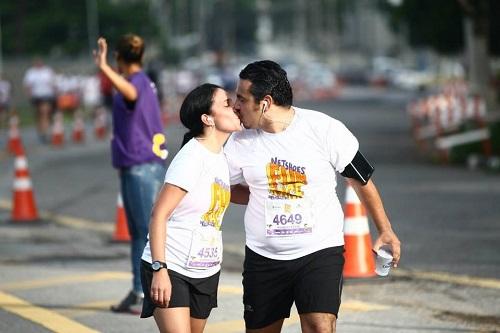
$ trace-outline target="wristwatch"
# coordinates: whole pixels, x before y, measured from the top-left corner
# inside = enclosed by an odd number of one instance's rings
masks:
[[[167,269],[167,264],[165,262],[157,261],[153,261],[151,265],[152,270],[156,272],[163,268]]]

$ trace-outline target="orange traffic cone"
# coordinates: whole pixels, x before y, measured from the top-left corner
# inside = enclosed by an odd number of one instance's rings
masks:
[[[343,271],[343,275],[348,278],[355,277],[353,278],[371,277],[375,275],[375,265],[371,238],[369,230],[368,220],[365,209],[359,199],[353,188],[347,183],[346,191],[346,195],[344,213],[345,217],[344,222],[345,258],[345,263]]]
[[[54,123],[52,127],[52,145],[55,146],[62,146],[64,143],[64,130],[63,115],[61,112],[57,112],[54,116]]]
[[[102,140],[105,139],[107,132],[107,125],[106,112],[104,108],[100,108],[96,110],[96,113],[94,121],[94,132],[96,139]]]
[[[9,129],[8,138],[9,136],[8,144],[7,148],[10,153],[16,156],[20,156],[25,154],[20,135],[18,127],[19,121],[17,116],[15,115],[14,115],[10,117],[9,122]]]
[[[17,156],[15,160],[15,177],[13,185],[13,202],[11,218],[12,222],[35,222],[39,220],[38,214],[36,206],[29,172],[26,157],[24,156]]]
[[[121,193],[119,193],[117,198],[116,217],[115,230],[112,239],[118,242],[126,242],[130,241],[130,237],[127,220],[123,204]]]
[[[80,112],[76,111],[75,110],[73,126],[72,138],[73,142],[77,143],[81,143],[84,142],[85,138],[85,124],[81,115]]]

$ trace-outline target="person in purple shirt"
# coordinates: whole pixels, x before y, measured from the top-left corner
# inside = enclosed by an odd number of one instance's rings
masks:
[[[143,38],[133,34],[126,34],[119,39],[115,49],[115,56],[117,64],[118,73],[107,63],[107,44],[105,38],[98,38],[98,49],[94,51],[94,59],[97,66],[111,81],[116,91],[113,100],[112,114],[113,124],[113,137],[111,142],[112,162],[114,167],[119,170],[121,190],[131,238],[131,255],[133,279],[133,285],[132,289],[121,302],[111,307],[113,312],[122,312],[141,313],[143,296],[140,275],[140,264],[142,252],[146,244],[151,210],[157,193],[163,182],[163,178],[165,173],[164,162],[168,151],[159,145],[164,141],[164,132],[160,116],[160,108],[156,89],[154,85],[144,72],[142,68],[142,60],[145,48]]]

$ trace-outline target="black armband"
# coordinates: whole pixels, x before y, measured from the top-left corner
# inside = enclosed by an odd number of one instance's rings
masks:
[[[358,151],[351,162],[347,165],[341,175],[347,178],[355,179],[359,181],[364,185],[366,185],[368,181],[371,177],[374,171],[374,167],[370,165],[363,155]]]

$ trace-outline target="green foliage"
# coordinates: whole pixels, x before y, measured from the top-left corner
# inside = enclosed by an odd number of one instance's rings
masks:
[[[229,0],[235,2],[234,9],[234,22],[238,23],[234,25],[235,33],[234,38],[235,36],[236,49],[241,51],[250,53],[254,51],[253,48],[255,44],[255,31],[257,26],[256,17],[256,10],[254,1],[244,0]]]
[[[396,31],[406,31],[411,46],[420,47],[430,47],[443,54],[455,54],[464,50],[464,19],[467,15],[481,26],[486,25],[484,33],[489,35],[489,50],[491,55],[500,55],[500,44],[498,40],[500,36],[500,21],[498,17],[500,13],[500,0],[473,0],[465,1],[467,8],[463,7],[459,0],[403,0],[401,6],[391,6],[387,0],[379,0],[378,5],[388,16],[391,28]]]
[[[76,1],[54,0],[17,0],[17,1],[0,1],[0,13],[2,28],[2,45],[3,51],[6,55],[27,54],[46,54],[53,53],[76,54],[88,49],[87,14],[87,2],[82,0]],[[154,36],[156,29],[153,24],[149,24],[149,6],[147,1],[123,1],[97,0],[98,18],[101,35],[105,36],[112,41],[122,34],[128,32],[135,32],[143,36],[147,39]]]
[[[499,41],[500,35],[500,21],[498,18],[500,14],[500,1],[491,1],[489,10],[490,14],[489,27],[489,36],[490,34],[489,43],[489,49],[491,54],[498,56],[500,55],[500,45]]]
[[[380,1],[380,7],[387,11],[389,15],[390,24],[393,29],[398,30],[404,27],[406,28],[410,45],[417,47],[423,47],[428,46],[443,54],[451,54],[460,52],[463,48],[464,39],[463,26],[463,12],[457,0],[404,0],[400,6],[391,6],[385,1]]]

